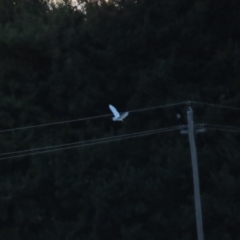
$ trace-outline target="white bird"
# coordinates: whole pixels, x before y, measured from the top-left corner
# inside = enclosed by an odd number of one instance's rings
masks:
[[[125,112],[121,114],[117,111],[115,107],[111,105],[109,105],[109,107],[112,112],[114,116],[112,119],[114,121],[123,121],[124,118],[128,116],[129,112]]]

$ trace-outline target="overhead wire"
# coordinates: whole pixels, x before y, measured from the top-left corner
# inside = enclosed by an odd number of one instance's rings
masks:
[[[69,149],[73,148],[82,147],[100,144],[117,141],[125,139],[140,137],[165,132],[175,131],[181,129],[185,127],[185,125],[180,125],[171,127],[152,130],[128,134],[125,134],[117,136],[92,140],[85,141],[66,144],[57,145],[55,146],[51,146],[39,148],[17,151],[5,153],[0,154],[1,155],[7,155],[19,153],[24,153],[26,154],[22,154],[16,155],[0,158],[0,160],[10,159],[15,158],[27,156],[40,154]],[[44,149],[49,149],[47,150]]]
[[[111,114],[105,114],[107,115],[102,115],[90,117],[87,117],[78,119],[63,121],[56,122],[44,124],[35,125],[22,127],[15,128],[3,130],[0,130],[0,133],[12,131],[14,131],[28,129],[42,127],[50,126],[54,125],[70,123],[79,121],[83,121],[93,119],[101,118],[109,116],[111,116]]]
[[[101,118],[112,116],[112,114],[106,114],[102,115],[99,115],[90,117],[86,117],[77,119],[62,121],[55,122],[43,124],[34,125],[21,127],[14,128],[2,130],[0,130],[0,133],[27,129],[43,127],[55,125],[71,123],[80,121],[84,121],[89,120]],[[203,102],[191,101],[186,101],[182,102],[162,105],[157,106],[144,108],[127,111],[130,113],[138,112],[143,111],[151,110],[160,108],[164,108],[182,105],[185,104],[192,105],[190,104],[205,105],[215,107],[223,108],[240,111],[240,108],[227,106],[215,104],[207,103]]]
[[[43,127],[51,126],[55,125],[64,124],[81,121],[83,121],[95,119],[107,117],[112,116],[112,114],[104,114],[106,115],[101,115],[89,117],[87,117],[76,119],[64,121],[55,122],[43,124],[28,126],[13,128],[10,129],[0,130],[0,134],[1,133],[13,131],[23,130],[27,129]],[[171,107],[180,105],[188,103],[186,102],[178,102],[180,103],[169,104],[156,106],[154,107],[150,107],[133,110],[127,111],[130,113],[144,111],[156,109],[161,108]]]
[[[149,133],[156,131],[159,131],[160,129],[154,129],[156,130],[152,130],[140,132],[128,134],[124,134],[122,135],[109,137],[97,139],[88,140],[84,141],[81,141],[70,143],[58,145],[49,146],[36,148],[29,149],[25,150],[10,152],[4,153],[0,153],[0,156],[13,154],[18,153],[30,152],[35,151],[47,149],[59,147],[63,147],[78,144],[84,144],[93,142],[97,141],[106,140],[124,137],[131,136],[136,134]],[[162,129],[163,131],[165,128]],[[166,128],[166,129],[170,129],[168,128]]]
[[[0,159],[1,160],[16,157],[43,153],[48,152],[56,151],[65,149],[77,147],[98,144],[113,141],[140,136],[148,135],[149,134],[153,134],[157,132],[163,131],[165,129],[159,129],[155,130],[151,130],[149,131],[130,134],[126,134],[118,136],[111,137],[99,139],[85,141],[58,145],[54,146],[50,146],[31,149],[11,152],[5,153],[1,153],[0,156],[3,156],[17,154],[22,154],[20,155],[1,158]],[[127,111],[130,113],[151,110],[155,109],[162,108],[177,106],[185,104],[189,105],[194,104],[202,105],[206,105],[214,107],[224,108],[234,110],[240,110],[240,108],[224,106],[224,105],[213,104],[201,102],[191,101],[181,102],[177,103],[162,105],[151,107],[144,108],[133,110]],[[0,130],[0,133],[19,130],[49,126],[53,125],[69,123],[94,119],[107,117],[113,114],[104,114],[106,115],[101,115],[70,120],[43,124],[30,126],[21,127],[3,130]],[[229,126],[225,126],[209,124],[197,124],[205,127],[205,128],[219,130],[240,132],[240,129]],[[178,130],[179,128],[181,126],[178,126]]]
[[[160,106],[151,107],[145,108],[134,110],[129,111],[130,113],[133,112],[137,112],[142,111],[151,110],[159,108],[163,108],[177,106],[189,103],[186,101],[185,102],[181,102],[172,104],[168,104]]]
[[[223,108],[227,109],[240,111],[240,108],[228,106],[216,104],[207,103],[203,102],[191,101],[189,101],[189,104],[193,103],[199,105],[204,105],[214,107]]]
[[[44,127],[62,124],[64,124],[76,122],[89,120],[101,118],[108,117],[112,116],[112,114],[103,114],[105,115],[100,115],[89,117],[80,118],[71,120],[61,121],[43,124],[33,125],[14,128],[2,130],[0,130],[0,133],[22,130],[34,128]],[[236,110],[240,111],[240,108],[235,107],[231,107],[222,105],[208,103],[193,101],[186,101],[182,102],[162,105],[157,106],[144,108],[127,111],[130,113],[138,112],[143,111],[151,110],[160,108],[164,108],[182,105],[185,104],[192,105],[190,104],[205,105],[215,107],[223,108],[227,109]]]
[[[203,127],[207,129],[217,130],[224,131],[239,132],[240,132],[240,128],[236,127],[228,126],[221,125],[207,124],[202,124],[202,128]]]

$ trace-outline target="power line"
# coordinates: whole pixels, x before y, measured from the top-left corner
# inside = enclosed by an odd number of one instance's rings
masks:
[[[239,132],[240,132],[240,128],[236,127],[228,126],[220,125],[206,124],[201,125],[203,126],[207,129],[217,130],[224,131]]]
[[[17,155],[0,158],[0,160],[10,159],[15,158],[27,156],[40,154],[69,149],[94,145],[106,143],[127,139],[139,137],[165,132],[175,131],[181,129],[185,129],[187,125],[179,125],[177,126],[176,126],[165,128],[158,129],[139,132],[109,137],[91,140],[83,141],[76,142],[58,145],[42,147],[24,150],[9,152],[5,153],[1,153],[0,156],[3,156],[16,154],[20,154],[21,155]],[[195,127],[205,128],[207,129],[224,131],[239,132],[240,132],[240,128],[236,127],[220,125],[208,124],[196,124]]]
[[[35,125],[23,127],[13,128],[11,129],[1,130],[0,133],[12,131],[28,129],[33,128],[43,127],[55,125],[62,124],[70,123],[74,122],[87,120],[101,118],[109,116],[111,116],[111,114],[106,114],[108,115],[102,115],[90,117],[83,118],[71,120],[66,121],[62,121],[50,123],[45,124]]]
[[[223,108],[233,110],[240,111],[240,108],[227,106],[223,105],[214,104],[201,102],[191,101],[189,101],[189,104],[193,103],[199,105],[205,105],[213,107]]]
[[[176,103],[172,104],[163,105],[161,106],[151,107],[145,108],[134,110],[128,111],[131,112],[137,112],[142,111],[151,110],[159,108],[163,108],[176,106],[181,105],[189,103],[185,101],[185,102]]]
[[[22,127],[15,128],[3,130],[0,131],[0,133],[14,131],[28,129],[42,127],[50,126],[55,125],[70,123],[75,122],[89,120],[101,118],[112,116],[112,114],[104,114],[106,115],[101,115],[89,117],[82,118],[71,120],[55,122],[51,123],[35,125]],[[186,102],[180,102],[178,103],[170,104],[157,106],[153,107],[150,107],[139,109],[128,111],[129,113],[151,110],[159,108],[163,108],[176,106],[188,103]]]
[[[70,143],[58,145],[49,146],[36,148],[24,150],[11,152],[3,153],[0,154],[0,156],[7,155],[9,155],[19,153],[31,152],[41,150],[55,148],[68,146],[72,145],[81,144],[85,144],[99,141],[106,140],[114,139],[124,137],[135,135],[135,134],[150,133],[161,130],[168,129],[170,128],[164,128],[162,129],[158,129],[146,131],[134,133],[128,134],[124,134],[119,136],[115,136],[103,138],[91,140],[81,141]]]
[[[100,115],[89,117],[82,118],[64,121],[62,121],[50,123],[36,125],[21,127],[13,128],[4,130],[0,130],[0,133],[8,132],[13,131],[29,129],[34,128],[44,127],[62,124],[71,123],[81,121],[96,119],[100,118],[109,117],[113,115],[111,114],[107,114],[103,115]],[[153,107],[150,107],[133,110],[127,111],[130,113],[138,112],[143,111],[151,110],[155,109],[162,108],[177,106],[185,104],[192,105],[190,104],[205,105],[215,107],[228,109],[240,111],[240,108],[235,107],[231,107],[222,105],[206,103],[202,102],[190,101],[183,101],[185,102],[181,102],[172,104],[161,105]]]
[[[31,149],[27,150],[11,152],[7,153],[0,154],[1,155],[8,155],[18,153],[28,152],[28,153],[12,156],[0,158],[0,160],[10,159],[15,158],[21,157],[46,153],[57,151],[74,148],[78,147],[82,147],[94,145],[116,141],[126,139],[139,137],[146,136],[163,132],[167,132],[174,131],[181,129],[185,127],[184,125],[181,125],[177,126],[166,128],[152,130],[141,132],[134,133],[130,134],[124,134],[119,136],[111,137],[85,141],[66,144],[59,145],[40,148]],[[50,149],[49,150],[42,151],[38,151],[45,149]],[[36,152],[31,152],[34,151]]]

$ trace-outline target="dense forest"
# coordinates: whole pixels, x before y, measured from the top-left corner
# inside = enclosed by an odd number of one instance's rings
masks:
[[[236,240],[240,236],[240,154],[239,149],[240,129],[240,0],[126,0],[94,1],[80,0],[77,6],[66,0],[56,5],[47,0],[0,0],[0,211],[0,239],[5,240],[156,240],[192,240],[197,238],[191,159],[188,136],[179,131],[187,125],[187,108],[192,107],[195,125],[204,124],[206,132],[195,134],[199,169],[204,235],[206,240]],[[120,112],[129,111],[129,116],[122,122],[113,122],[108,104],[115,105]]]

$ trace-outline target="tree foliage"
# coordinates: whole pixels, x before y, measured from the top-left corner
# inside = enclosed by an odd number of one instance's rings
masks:
[[[142,0],[80,1],[78,7],[71,5],[71,1],[63,1],[56,5],[44,0],[32,1],[24,0],[10,1],[0,0],[0,91],[1,101],[0,126],[2,130],[102,115],[109,112],[107,104],[111,103],[121,110],[128,109],[139,109],[190,100],[240,107],[239,84],[239,66],[240,60],[239,39],[239,15],[240,5],[239,1],[213,0]],[[108,239],[140,240],[171,239],[189,240],[196,238],[196,229],[190,156],[187,136],[176,131],[47,153],[4,159],[14,155],[0,155],[0,238],[8,240],[27,239],[99,240]],[[230,240],[238,238],[239,227],[240,191],[238,133],[208,131],[203,134],[197,134],[197,141],[205,238],[211,240]],[[15,152],[19,156],[23,150],[108,137],[173,126],[187,123],[186,114],[187,104],[175,107],[154,109],[147,111],[132,112],[123,123],[112,122],[110,117],[41,127],[1,132],[0,139],[1,153]],[[195,103],[193,107],[196,123],[206,123],[239,126],[239,112]],[[181,113],[182,120],[176,120],[176,112]]]

